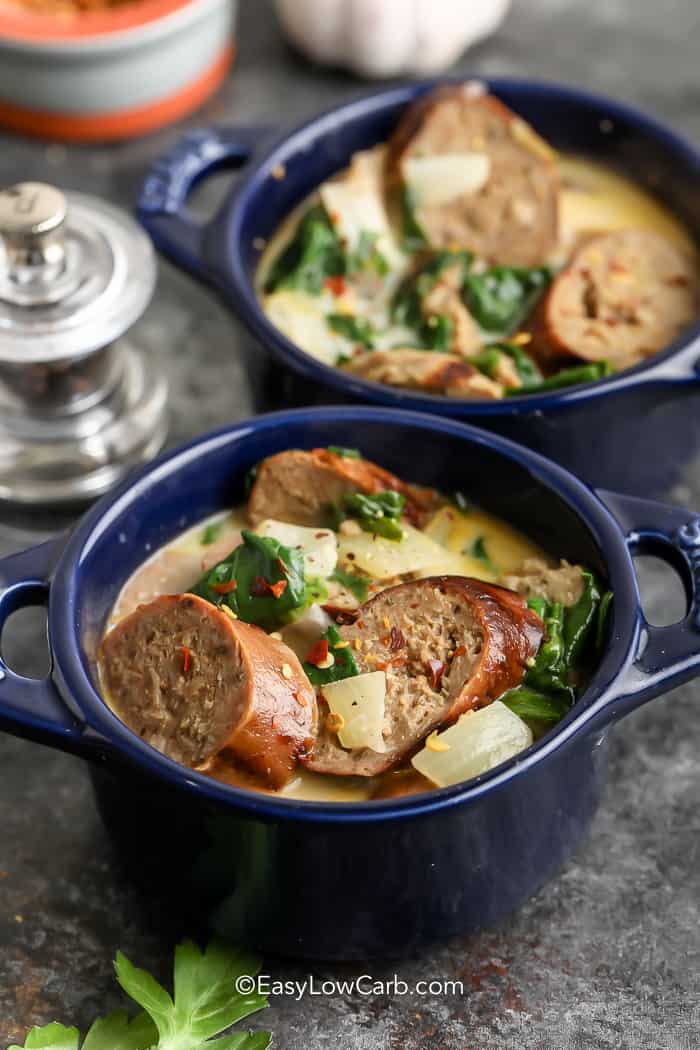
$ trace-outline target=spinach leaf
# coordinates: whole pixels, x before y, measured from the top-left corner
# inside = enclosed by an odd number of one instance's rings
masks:
[[[360,234],[355,249],[349,255],[347,265],[347,272],[348,276],[368,270],[373,270],[380,276],[384,276],[388,273],[390,268],[387,259],[376,247],[378,235],[364,230]]]
[[[402,247],[405,252],[411,253],[425,249],[427,242],[426,235],[417,219],[414,199],[408,186],[404,185],[401,194]]]
[[[616,370],[608,361],[598,361],[561,370],[548,378],[534,383],[527,383],[522,388],[505,391],[508,396],[517,396],[523,394],[538,393],[596,381],[614,374]]]
[[[246,497],[249,497],[256,480],[261,463],[259,462],[250,467],[246,473],[244,479],[244,493]]]
[[[298,289],[313,294],[319,294],[327,277],[343,275],[346,271],[346,261],[341,242],[324,208],[318,204],[311,207],[301,219],[295,235],[274,262],[267,277],[265,291],[269,293],[282,288]]]
[[[595,648],[598,655],[602,654],[607,640],[606,636],[608,631],[610,614],[613,598],[613,591],[607,590],[602,596],[600,602],[596,619],[595,638]]]
[[[597,611],[601,601],[601,592],[599,582],[592,572],[583,569],[584,588],[582,595],[576,604],[565,609],[563,628],[563,638],[567,663],[572,667],[579,666],[585,655],[596,625]]]
[[[404,280],[396,291],[391,304],[391,316],[394,323],[406,326],[415,330],[420,343],[431,349],[430,343],[431,333],[426,330],[427,326],[422,311],[422,302],[435,286],[444,272],[451,267],[456,265],[460,266],[463,276],[471,259],[469,252],[443,250],[433,254],[413,273]]]
[[[510,690],[500,698],[507,707],[525,721],[551,725],[558,723],[569,709],[570,705],[566,700],[550,694],[544,693],[524,685]]]
[[[207,546],[212,544],[217,540],[223,529],[225,524],[225,520],[221,520],[208,524],[203,530],[200,537],[200,545]]]
[[[529,314],[551,280],[552,273],[549,267],[529,268],[498,266],[479,274],[467,274],[464,280],[463,293],[466,304],[475,320],[484,331],[507,334],[516,330]]]
[[[399,522],[406,501],[404,496],[394,491],[386,491],[371,495],[366,495],[362,493],[354,493],[346,495],[343,502],[347,515],[356,518],[364,531],[377,534],[394,541],[400,541],[404,535]]]
[[[482,535],[476,537],[470,546],[462,552],[482,562],[487,570],[495,576],[500,576],[500,571],[491,559],[487,551],[485,539]]]
[[[326,630],[319,641],[315,643],[302,665],[311,683],[316,686],[324,685],[357,675],[359,671],[350,646],[343,641],[336,627],[332,624]],[[317,663],[324,663],[328,656],[332,656],[333,661],[330,667],[319,667]],[[312,657],[312,662],[307,658]]]
[[[454,326],[452,319],[446,315],[433,315],[427,319],[421,327],[421,338],[427,349],[437,351],[448,352],[450,348]]]
[[[354,459],[358,460],[363,458],[359,449],[332,445],[327,447],[327,451],[341,457],[341,458]]]
[[[353,594],[360,603],[364,603],[367,599],[368,593],[368,581],[362,577],[339,568],[336,568],[329,578],[338,583]]]
[[[353,342],[362,345],[368,349],[373,349],[375,333],[372,325],[368,320],[351,315],[332,313],[326,316],[326,321],[331,330]]]
[[[243,542],[226,558],[205,573],[190,591],[217,605],[226,604],[241,620],[272,630],[288,621],[290,614],[306,604],[307,598],[303,554],[299,549],[286,547],[271,537],[262,537],[245,529],[242,533]]]

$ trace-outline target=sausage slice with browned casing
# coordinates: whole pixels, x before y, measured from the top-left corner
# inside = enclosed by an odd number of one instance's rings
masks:
[[[536,312],[532,322],[533,340],[530,349],[546,363],[558,357],[569,356],[591,362],[607,360],[619,370],[631,367],[668,346],[695,317],[698,307],[697,271],[692,259],[678,246],[655,232],[631,229],[613,232],[593,238],[583,245],[563,271],[557,276]]]
[[[342,366],[344,370],[371,381],[409,389],[425,391],[426,393],[464,399],[499,399],[503,394],[503,387],[482,373],[468,361],[456,354],[409,348],[399,348],[390,350],[375,350],[357,354]]]
[[[269,457],[260,464],[248,503],[248,518],[254,526],[268,518],[306,526],[324,527],[327,523],[329,504],[342,502],[344,496],[357,492],[373,494],[389,490],[401,493],[406,499],[404,514],[409,521],[418,526],[422,525],[438,505],[439,499],[433,490],[406,483],[389,471],[366,459],[346,457],[323,448],[316,448],[311,451],[289,450]]]
[[[308,768],[319,773],[372,776],[393,768],[405,760],[434,728],[454,722],[464,712],[485,706],[521,682],[529,661],[537,653],[543,634],[543,623],[519,594],[474,579],[452,576],[439,576],[406,583],[382,591],[363,606],[356,622],[339,627],[341,638],[352,646],[353,655],[361,673],[383,670],[386,676],[384,735],[386,751],[382,753],[366,748],[352,751],[341,748],[336,731],[328,726],[321,702],[319,730],[312,752],[301,760]]]
[[[316,731],[317,709],[315,694],[293,650],[259,628],[233,619],[203,598],[187,595],[161,597],[140,607],[114,627],[101,644],[99,656],[100,674],[106,697],[117,715],[141,738],[171,758],[195,768],[203,766],[224,749],[274,788],[282,787],[292,775],[298,758],[310,749]]]
[[[527,123],[476,83],[438,88],[408,108],[388,143],[387,176],[391,192],[396,197],[408,188],[416,221],[432,248],[462,248],[493,264],[533,266],[544,263],[557,243],[559,181],[554,152]],[[425,192],[411,192],[422,164],[424,168]],[[471,169],[475,176],[460,188],[460,180],[453,175],[460,170],[468,176]]]

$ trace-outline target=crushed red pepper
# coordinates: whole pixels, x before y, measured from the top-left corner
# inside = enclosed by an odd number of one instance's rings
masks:
[[[211,585],[211,589],[218,594],[228,594],[237,589],[237,580],[231,580],[229,581],[225,581]]]
[[[390,652],[397,652],[406,646],[406,640],[401,630],[395,626],[392,626],[388,641],[388,648]]]
[[[182,656],[182,673],[187,674],[191,668],[193,661],[193,657],[192,650],[187,646],[184,645],[179,647],[179,651]]]
[[[329,289],[333,295],[338,296],[342,295],[345,290],[345,280],[343,276],[340,275],[336,276],[330,276],[325,279],[324,283],[325,287]]]
[[[258,575],[251,586],[250,593],[252,597],[265,597],[271,594],[275,599],[279,599],[286,589],[288,584],[288,580],[282,580],[272,584],[263,577]]]
[[[316,667],[327,660],[329,653],[329,643],[327,639],[318,639],[312,646],[304,661]]]
[[[436,659],[430,659],[425,662],[425,669],[431,685],[433,689],[439,690],[445,668],[445,664],[441,661]]]

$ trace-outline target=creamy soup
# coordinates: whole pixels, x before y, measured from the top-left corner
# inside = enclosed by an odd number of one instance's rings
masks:
[[[460,398],[499,398],[593,381],[639,363],[666,347],[695,317],[698,305],[696,256],[692,239],[677,218],[650,194],[624,176],[583,158],[556,154],[526,125],[489,96],[455,99],[453,94],[440,100],[407,142],[406,116],[388,143],[354,155],[350,167],[325,183],[288,217],[263,250],[256,277],[257,293],[268,319],[298,346],[322,362],[371,381]]]
[[[248,505],[205,519],[153,554],[124,585],[110,614],[99,662],[104,697],[134,731],[166,753],[228,783],[298,799],[353,801],[424,791],[484,771],[521,749],[557,721],[574,701],[595,648],[564,661],[563,640],[583,615],[587,631],[604,614],[601,588],[587,570],[555,561],[510,525],[456,495],[454,499],[405,483],[346,448],[283,453],[262,463]],[[243,745],[225,720],[260,719],[255,746]],[[285,717],[302,719],[303,747],[285,751],[296,730],[282,729]],[[261,764],[261,739],[275,752],[280,775]],[[552,664],[542,655],[557,645],[562,650]],[[238,710],[244,693],[251,710],[242,717]],[[195,713],[201,725],[188,725]]]

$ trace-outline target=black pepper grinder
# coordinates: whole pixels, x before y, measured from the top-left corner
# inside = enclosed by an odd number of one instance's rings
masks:
[[[126,333],[147,307],[155,287],[156,265],[150,241],[128,215],[96,198],[61,191],[46,184],[25,182],[0,191],[0,500],[27,505],[48,505],[85,502],[103,493],[133,466],[155,454],[165,441],[166,382],[154,363],[134,347]]]

